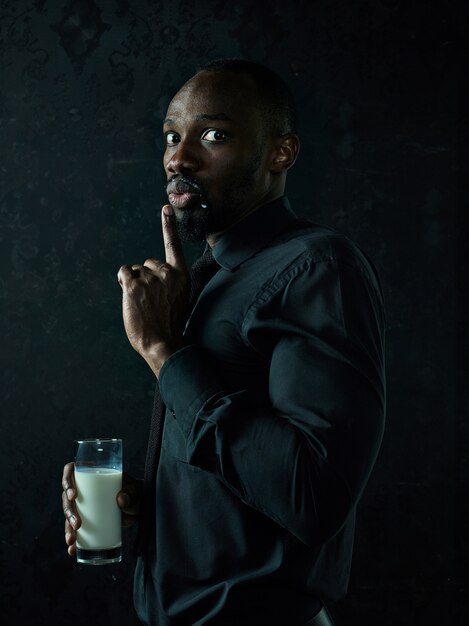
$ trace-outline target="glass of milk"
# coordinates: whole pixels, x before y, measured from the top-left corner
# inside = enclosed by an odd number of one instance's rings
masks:
[[[77,562],[92,565],[116,563],[122,561],[121,522],[121,512],[117,504],[116,497],[122,486],[122,439],[84,439],[75,441],[75,468],[74,473],[77,492],[76,504],[82,524],[77,533]]]

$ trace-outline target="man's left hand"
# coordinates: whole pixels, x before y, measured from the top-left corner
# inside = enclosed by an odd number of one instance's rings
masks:
[[[174,212],[170,205],[165,205],[162,210],[162,226],[165,251],[165,262],[154,259],[147,259],[143,265],[123,265],[118,272],[118,280],[122,288],[123,296],[123,314],[124,326],[131,345],[147,362],[157,377],[162,366],[166,359],[183,345],[183,331],[187,313],[189,289],[189,276],[185,263],[180,240],[176,228]]]

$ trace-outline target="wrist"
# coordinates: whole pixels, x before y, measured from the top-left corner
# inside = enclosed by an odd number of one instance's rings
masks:
[[[159,343],[151,347],[146,353],[142,355],[145,360],[157,378],[159,378],[160,371],[167,359],[184,346],[183,345],[182,340],[180,343],[172,342],[173,343],[163,342]]]

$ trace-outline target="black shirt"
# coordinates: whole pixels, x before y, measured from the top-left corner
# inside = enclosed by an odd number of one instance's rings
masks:
[[[156,486],[157,521],[146,562],[140,557],[135,576],[135,607],[143,622],[160,626],[303,624],[315,611],[318,598],[334,601],[344,596],[349,578],[356,506],[377,455],[383,431],[385,399],[383,350],[384,318],[382,294],[372,262],[348,239],[330,229],[298,220],[283,197],[256,210],[222,236],[212,251],[221,268],[205,287],[193,309],[185,330],[186,346],[168,358],[160,373],[160,390],[167,408]]]

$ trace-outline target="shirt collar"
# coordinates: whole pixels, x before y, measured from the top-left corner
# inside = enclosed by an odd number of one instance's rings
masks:
[[[212,249],[213,256],[219,265],[225,269],[232,270],[236,268],[263,248],[278,235],[297,217],[291,209],[289,202],[285,195],[273,201],[259,207],[223,234]]]

